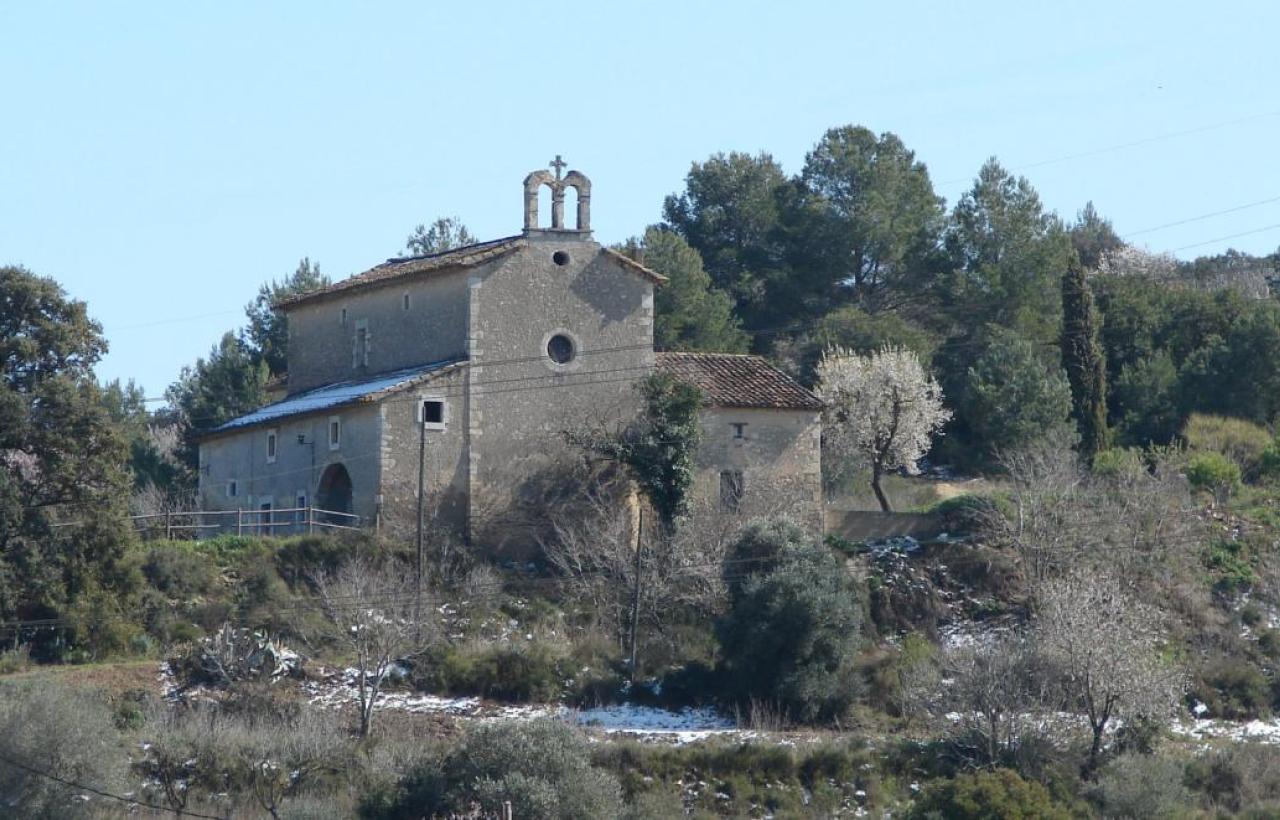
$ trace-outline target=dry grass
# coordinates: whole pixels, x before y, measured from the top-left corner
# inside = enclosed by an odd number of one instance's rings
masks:
[[[98,690],[112,696],[132,691],[143,690],[159,692],[158,663],[153,659],[137,661],[106,662],[78,665],[58,665],[42,666],[0,677],[0,681],[9,682],[43,679],[52,679],[74,687]]]

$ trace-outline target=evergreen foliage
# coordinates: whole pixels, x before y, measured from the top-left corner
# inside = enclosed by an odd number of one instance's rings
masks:
[[[459,217],[439,217],[429,225],[421,224],[416,226],[406,240],[405,255],[412,256],[424,256],[440,253],[455,248],[477,243],[476,239],[468,230]]]
[[[731,696],[745,709],[759,703],[791,720],[807,723],[838,721],[858,695],[859,683],[853,664],[861,639],[862,612],[857,591],[843,561],[831,550],[797,536],[793,529],[786,524],[761,524],[749,531],[732,551],[736,555],[753,555],[766,560],[730,565],[749,577],[730,587],[729,609],[717,625],[722,657],[722,675]]]
[[[1071,410],[1071,396],[1068,381],[1056,362],[1048,363],[1029,340],[1001,328],[991,328],[982,352],[968,369],[956,400],[957,415],[963,422],[970,446],[981,453],[991,454],[1012,449],[1031,442],[1066,424]]]
[[[128,481],[125,469],[128,444],[106,408],[91,369],[107,349],[99,325],[88,317],[85,303],[69,299],[55,282],[17,267],[1,267],[0,272],[0,613],[5,617],[43,617],[75,604],[114,606],[115,593],[130,582],[118,563],[131,534],[125,521]]]
[[[741,353],[747,350],[748,338],[733,313],[733,300],[723,291],[713,286],[711,278],[704,268],[700,255],[675,232],[651,226],[640,241],[633,240],[620,249],[652,270],[667,277],[669,282],[656,289],[654,299],[654,343],[658,350]]]
[[[1062,283],[1063,324],[1061,337],[1062,361],[1072,392],[1073,415],[1080,435],[1080,451],[1083,457],[1090,459],[1108,446],[1105,362],[1098,337],[1098,323],[1092,293],[1081,261],[1073,255],[1063,276]]]
[[[255,358],[266,363],[270,375],[274,377],[285,374],[287,367],[288,330],[286,317],[276,308],[282,300],[329,285],[330,279],[321,273],[319,265],[304,256],[292,274],[280,281],[273,280],[260,286],[258,295],[245,309],[248,322],[242,338],[255,351]]]

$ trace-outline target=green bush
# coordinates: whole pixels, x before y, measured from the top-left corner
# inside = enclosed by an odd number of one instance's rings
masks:
[[[562,658],[544,643],[519,643],[460,648],[444,646],[433,648],[413,667],[411,679],[414,686],[425,691],[447,694],[477,696],[508,701],[532,701],[547,702],[559,699],[564,690]]]
[[[1245,659],[1225,656],[1206,659],[1198,674],[1194,689],[1194,695],[1208,707],[1212,716],[1232,720],[1244,720],[1265,717],[1270,713],[1272,695],[1268,679],[1257,666]]]
[[[1214,585],[1219,591],[1229,593],[1250,588],[1257,581],[1247,548],[1243,542],[1237,540],[1217,541],[1208,546],[1203,558],[1204,565],[1216,575]]]
[[[1127,818],[1159,818],[1176,816],[1192,805],[1191,795],[1183,782],[1184,772],[1182,764],[1178,760],[1150,755],[1126,755],[1115,758],[1100,772],[1092,795],[1104,817]]]
[[[1280,478],[1280,436],[1269,443],[1259,456],[1256,469],[1258,477],[1269,480]]]
[[[477,807],[484,816],[499,816],[504,802],[511,802],[521,820],[589,820],[620,817],[623,809],[620,785],[611,775],[593,767],[587,739],[566,724],[552,720],[487,724],[474,729],[442,759],[427,759],[409,771],[393,796],[367,800],[360,813],[369,820],[403,820],[439,816],[462,816]]]
[[[102,789],[122,791],[128,755],[120,748],[110,708],[101,700],[47,678],[18,684],[0,685],[0,755],[66,781],[91,784]],[[80,799],[81,791],[30,771],[0,764],[0,793],[3,797],[3,816],[29,818],[68,818],[94,815],[91,806]]]
[[[783,718],[809,723],[838,719],[858,695],[858,677],[854,662],[861,640],[862,611],[857,589],[842,560],[829,549],[795,537],[789,525],[782,523],[748,531],[731,551],[732,555],[761,555],[763,567],[731,585],[729,609],[716,625],[722,652],[722,675],[731,696],[743,709],[758,703],[782,713]],[[767,530],[782,538],[760,539]]]
[[[179,542],[168,542],[151,547],[142,565],[143,574],[152,587],[170,597],[177,597],[208,593],[213,587],[218,577],[217,568],[207,556],[192,550],[189,545]]]
[[[1231,460],[1247,475],[1256,475],[1261,465],[1262,454],[1274,443],[1271,434],[1263,427],[1242,419],[1194,413],[1187,420],[1182,436],[1192,450],[1207,453],[1217,453]]]
[[[1187,766],[1186,782],[1193,790],[1204,794],[1212,806],[1231,812],[1242,812],[1270,810],[1265,816],[1273,817],[1280,808],[1280,747],[1258,742],[1240,742],[1192,759]]]
[[[949,534],[963,534],[980,533],[988,529],[1005,515],[1006,511],[997,499],[987,496],[964,494],[940,501],[932,506],[928,512],[938,517],[941,528]]]
[[[1068,810],[1054,802],[1047,789],[1039,783],[1025,780],[1011,769],[998,769],[958,775],[952,779],[929,782],[906,814],[908,820],[1069,820],[1072,816]]]
[[[1196,454],[1189,461],[1186,473],[1188,480],[1194,488],[1212,493],[1218,497],[1225,497],[1238,488],[1241,482],[1241,471],[1239,466],[1224,455],[1214,452]]]
[[[1099,452],[1095,455],[1091,467],[1093,474],[1101,478],[1116,479],[1122,479],[1142,473],[1146,469],[1141,451],[1134,448],[1113,448]]]

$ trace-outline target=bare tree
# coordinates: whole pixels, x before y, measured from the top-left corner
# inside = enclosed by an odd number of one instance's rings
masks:
[[[350,560],[333,573],[316,577],[315,583],[323,615],[331,629],[328,635],[351,651],[354,660],[360,717],[359,732],[362,737],[369,735],[373,717],[384,682],[392,670],[400,661],[422,653],[430,644],[434,636],[433,623],[423,615],[430,608],[420,606],[419,591],[414,575],[388,561],[379,563],[362,556]]]
[[[886,472],[899,469],[915,472],[919,461],[929,449],[932,438],[952,414],[943,407],[941,386],[923,369],[917,356],[911,351],[887,347],[866,357],[840,348],[829,349],[817,366],[818,383],[816,391],[826,404],[824,415],[824,445],[835,458],[864,460],[871,468],[871,486],[883,511],[891,512],[891,505],[881,486],[881,478]]]
[[[1069,441],[1060,436],[1049,436],[1000,455],[1000,462],[1009,477],[1013,515],[1009,518],[994,516],[991,521],[994,529],[1018,550],[1029,585],[1034,587],[1078,559],[1087,548],[1090,537],[1096,534],[1084,523],[1091,519],[1085,475]]]
[[[1173,714],[1186,686],[1184,672],[1164,662],[1158,655],[1160,613],[1130,596],[1114,578],[1075,574],[1048,582],[1042,589],[1032,635],[1037,655],[1051,667],[1068,705],[1083,709],[1093,734],[1087,766],[1090,772],[1096,768],[1106,730],[1115,718],[1162,718]]]
[[[743,523],[741,517],[717,514],[705,504],[692,504],[673,533],[663,533],[658,527],[639,528],[641,498],[621,475],[607,470],[596,472],[593,478],[582,477],[579,493],[552,506],[546,511],[550,526],[539,538],[543,555],[561,577],[567,594],[591,610],[625,650],[637,586],[639,590],[639,617],[649,631],[662,633],[676,611],[693,611],[710,615],[723,601],[722,561],[728,545]]]
[[[1043,707],[1034,670],[1034,658],[1025,639],[1017,635],[1002,635],[983,642],[950,650],[943,657],[944,676],[951,681],[946,690],[945,702],[953,711],[948,715],[955,723],[955,747],[975,763],[995,767],[1006,753],[1011,752],[1026,734],[1041,725],[1034,717]]]

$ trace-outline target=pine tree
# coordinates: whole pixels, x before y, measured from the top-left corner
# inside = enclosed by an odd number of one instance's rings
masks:
[[[1089,459],[1108,446],[1105,361],[1098,336],[1098,321],[1093,298],[1082,264],[1076,255],[1072,254],[1062,280],[1062,301],[1063,317],[1061,343],[1063,366],[1067,374],[1072,393],[1073,415],[1081,435],[1080,452]]]

